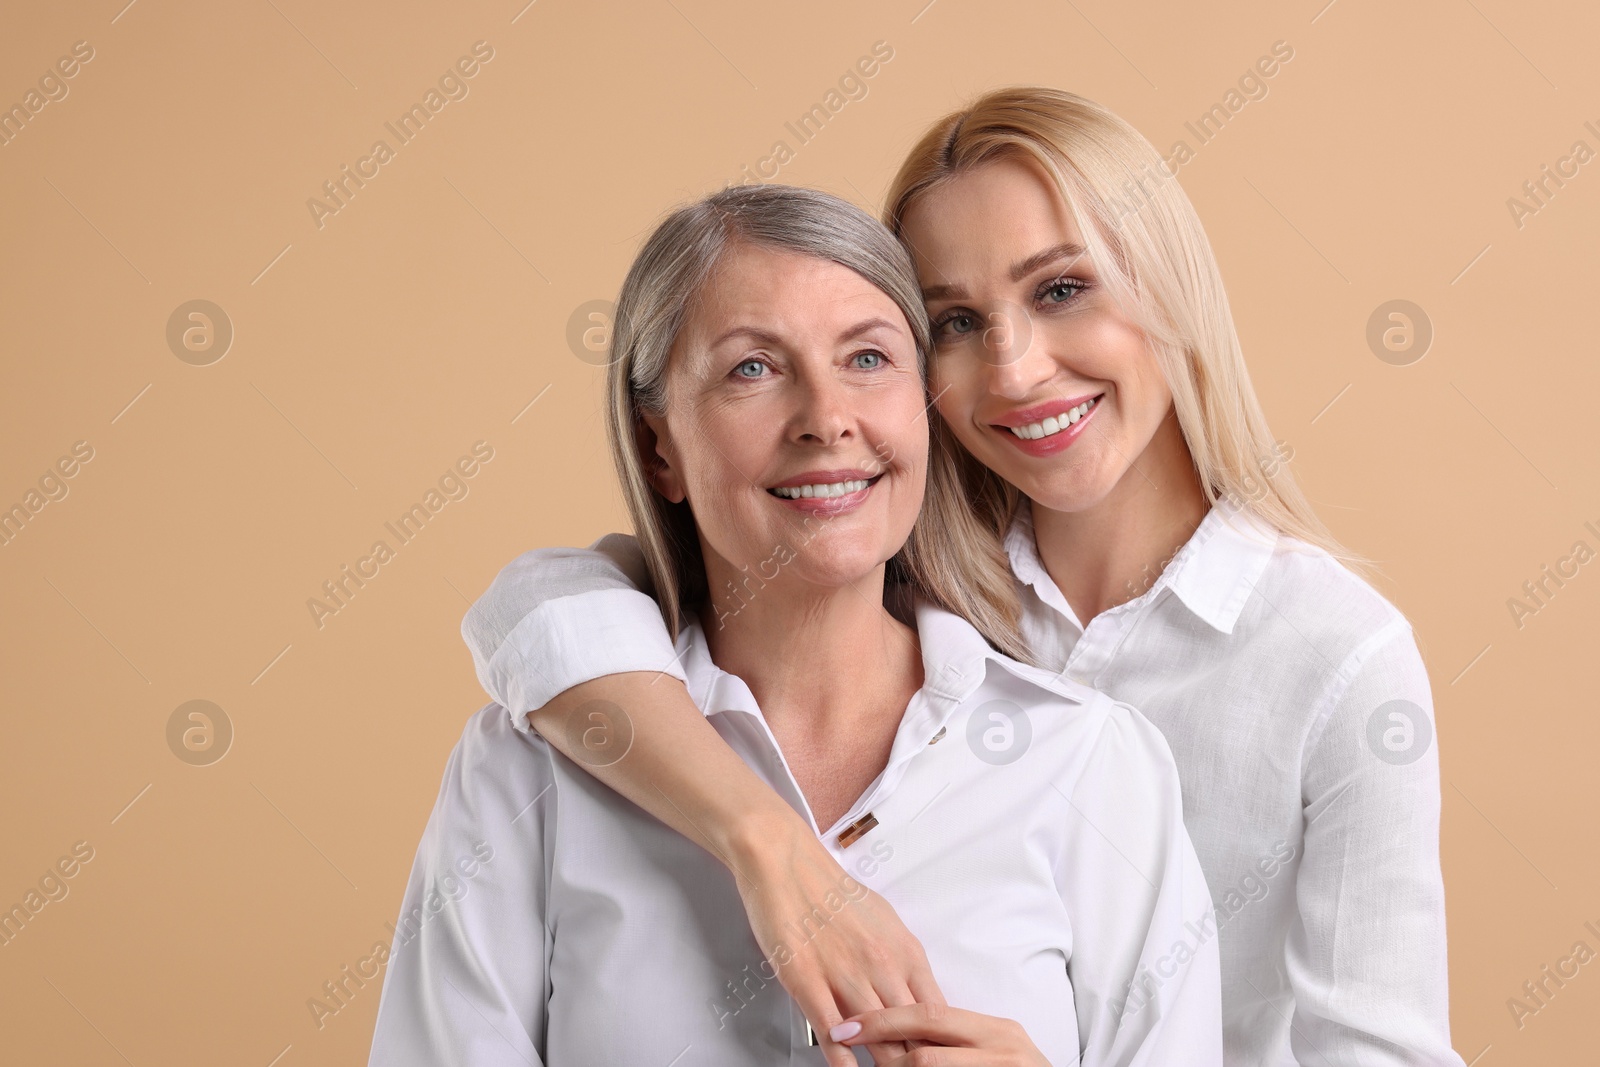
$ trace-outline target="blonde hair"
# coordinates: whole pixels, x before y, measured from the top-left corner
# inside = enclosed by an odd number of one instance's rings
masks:
[[[618,295],[607,384],[607,429],[612,455],[664,621],[676,638],[684,611],[701,606],[708,596],[703,558],[690,504],[666,501],[650,484],[649,470],[657,461],[642,417],[666,414],[671,350],[686,317],[730,250],[742,243],[832,261],[856,272],[895,302],[911,328],[924,381],[932,342],[915,270],[905,249],[875,218],[846,201],[822,192],[782,185],[758,185],[728,188],[673,212],[651,234],[631,266]],[[1003,568],[1005,555],[965,503],[959,450],[930,407],[930,451],[923,507],[905,546],[889,563],[886,591],[913,592],[965,618],[994,646],[1013,657],[1033,662],[1019,628],[1020,610],[1009,572],[1003,584],[973,581],[963,562],[989,555]]]
[[[987,92],[968,107],[936,122],[911,151],[891,184],[884,215],[887,226],[904,241],[904,216],[919,197],[959,175],[1002,158],[1035,163],[1053,181],[1077,227],[1101,281],[1144,330],[1172,393],[1175,413],[1209,504],[1223,496],[1283,534],[1318,547],[1358,571],[1367,561],[1343,548],[1318,518],[1288,468],[1260,478],[1280,455],[1250,380],[1219,269],[1196,211],[1156,150],[1132,125],[1097,103],[1069,92],[1041,87],[1014,87]],[[995,539],[1004,535],[1020,504],[1021,492],[969,456],[961,467],[967,495]]]

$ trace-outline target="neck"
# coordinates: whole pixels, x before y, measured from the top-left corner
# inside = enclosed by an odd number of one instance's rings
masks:
[[[1107,496],[1090,508],[1064,513],[1033,504],[1035,536],[1041,561],[1084,627],[1103,611],[1141,595],[1152,586],[1174,554],[1186,543],[1210,509],[1174,412],[1170,410],[1150,444]]]
[[[720,595],[700,615],[711,655],[718,667],[745,680],[775,735],[833,736],[867,720],[880,719],[889,708],[897,716],[923,679],[916,631],[892,617],[883,605],[884,566],[852,586],[818,587],[786,574],[756,587],[744,584],[745,574],[725,561],[707,558],[707,572],[711,590],[740,588],[742,596]]]

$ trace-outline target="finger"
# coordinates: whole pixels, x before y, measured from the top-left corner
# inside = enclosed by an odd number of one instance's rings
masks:
[[[939,1067],[1001,1067],[1014,1061],[1008,1058],[997,1060],[997,1054],[991,1050],[972,1048],[948,1048],[940,1047],[938,1054]],[[915,1059],[909,1054],[892,1060],[877,1063],[874,1067],[915,1067]]]
[[[790,988],[790,992],[817,1036],[820,1048],[829,1067],[857,1067],[858,1061],[849,1047],[832,1040],[829,1034],[843,1019],[831,989],[819,976],[813,980],[800,980],[796,986]]]
[[[893,1040],[908,1041],[923,1041],[945,1046],[960,1047],[980,1046],[997,1038],[999,1019],[944,1005],[918,1003],[912,1005],[891,1007],[852,1016],[844,1025],[854,1022],[860,1024],[861,1030],[843,1041],[853,1045]]]
[[[883,1007],[903,1007],[917,1003],[911,992],[908,984],[896,978],[875,983],[875,989]],[[902,1035],[899,1041],[869,1044],[869,1049],[883,1049],[882,1053],[874,1050],[873,1055],[876,1064],[888,1062],[919,1046],[924,1043]],[[861,1013],[850,1011],[846,1018],[852,1017]]]
[[[909,993],[902,994],[901,998],[893,1001],[885,1000],[875,988],[868,988],[857,982],[846,979],[842,982],[843,991],[835,997],[841,1011],[848,1017],[879,1010],[891,1004],[905,1004],[911,1001],[904,999]],[[865,1045],[877,1065],[902,1057],[911,1047],[898,1040],[865,1043]]]
[[[910,994],[915,1002],[943,1005],[947,1003],[926,959],[922,957],[907,977],[907,983]]]

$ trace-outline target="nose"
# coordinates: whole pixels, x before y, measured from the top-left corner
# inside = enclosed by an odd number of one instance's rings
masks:
[[[1054,362],[1034,343],[1032,318],[1018,307],[1006,307],[989,313],[983,339],[988,388],[991,393],[1013,401],[1025,398],[1055,373]]]
[[[854,435],[855,416],[850,390],[832,374],[804,375],[797,394],[797,409],[792,420],[792,435],[795,440],[808,444],[831,445]]]

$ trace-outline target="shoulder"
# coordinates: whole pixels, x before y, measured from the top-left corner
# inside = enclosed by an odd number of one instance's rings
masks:
[[[440,803],[461,806],[486,815],[514,813],[555,780],[550,747],[536,734],[513,728],[510,713],[500,704],[491,702],[472,715],[464,725],[461,736],[448,760],[440,795]]]
[[[1298,703],[1307,713],[1307,728],[1302,743],[1305,757],[1330,750],[1361,752],[1363,735],[1373,714],[1396,702],[1403,704],[1412,718],[1431,720],[1432,696],[1427,670],[1410,623],[1402,612],[1365,580],[1318,547],[1282,537],[1263,576],[1252,625],[1271,636],[1262,641],[1262,647],[1282,652],[1278,659],[1303,677]]]
[[[1315,654],[1312,662],[1338,672],[1352,671],[1383,646],[1415,647],[1411,624],[1404,614],[1371,584],[1320,547],[1281,535],[1255,589],[1249,608],[1240,619],[1246,639],[1253,634],[1275,634],[1300,653]]]
[[[536,753],[546,750],[547,746],[536,733],[516,729],[512,722],[512,714],[501,704],[491,701],[472,714],[465,722],[457,747],[458,754],[475,764],[496,764],[528,759]]]
[[[1080,765],[1087,759],[1175,772],[1175,764],[1163,733],[1134,707],[1054,670],[1024,663],[990,647],[974,627],[959,616],[924,600],[917,602],[916,618],[928,687],[942,697],[958,701],[969,710],[968,724],[995,722],[996,715],[1008,718],[1014,727],[1026,723],[1027,743],[1046,742],[1067,767]],[[972,725],[968,728],[981,732],[983,725]]]
[[[1176,763],[1164,733],[1136,707],[1049,669],[1031,666],[996,653],[987,680],[978,695],[986,699],[992,692],[1022,704],[1029,711],[1032,724],[1041,734],[1070,734],[1069,748],[1103,771],[1111,773],[1134,772],[1141,778],[1177,774]]]

